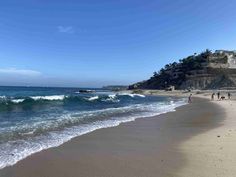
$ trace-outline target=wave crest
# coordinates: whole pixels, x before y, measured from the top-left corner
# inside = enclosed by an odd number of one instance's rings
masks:
[[[104,95],[94,95],[89,97],[77,95],[58,95],[40,96],[20,97],[9,97],[1,96],[0,99],[0,111],[4,111],[21,110],[22,107],[24,109],[30,109],[34,107],[35,106],[45,106],[49,104],[51,105],[56,104],[66,105],[71,104],[110,104],[117,103],[121,101],[125,102],[126,101],[131,99],[135,99],[144,98],[145,96],[140,94],[120,93],[116,94]],[[20,108],[20,109],[14,109],[16,108]]]
[[[32,96],[31,98],[35,100],[41,100],[39,99],[44,100],[62,100],[67,96],[63,95],[53,95],[49,96]]]
[[[135,96],[144,98],[145,96],[146,95],[139,94],[125,93],[120,93],[117,95],[125,96],[129,96],[133,98],[134,96],[135,98]]]

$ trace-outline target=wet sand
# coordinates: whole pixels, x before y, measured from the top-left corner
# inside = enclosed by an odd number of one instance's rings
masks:
[[[218,105],[205,99],[194,98],[194,103],[179,108],[175,111],[150,118],[137,119],[136,121],[122,124],[120,126],[97,130],[93,132],[76,138],[58,147],[49,149],[35,154],[17,163],[16,165],[0,170],[0,177],[160,177],[171,177],[182,176],[184,167],[188,165],[189,161],[188,157],[183,150],[182,145],[198,135],[202,134],[221,126],[225,116],[224,109]],[[205,169],[195,169],[200,171]],[[213,138],[217,138],[215,135]]]

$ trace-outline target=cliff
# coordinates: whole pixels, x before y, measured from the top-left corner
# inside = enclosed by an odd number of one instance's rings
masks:
[[[217,50],[213,53],[207,50],[198,55],[195,54],[187,57],[176,62],[168,64],[158,72],[154,72],[153,76],[149,79],[129,86],[129,89],[166,89],[171,87],[175,87],[177,89],[236,89],[236,52],[234,51]]]

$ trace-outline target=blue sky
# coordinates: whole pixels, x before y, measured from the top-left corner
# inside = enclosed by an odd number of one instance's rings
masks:
[[[208,48],[212,50],[219,49],[236,49],[236,13],[235,9],[236,1],[232,0],[225,1],[220,0],[116,0],[30,0],[0,1],[0,85],[54,86],[97,87],[110,84],[129,84],[149,78],[152,74],[166,64],[197,52],[198,53]]]

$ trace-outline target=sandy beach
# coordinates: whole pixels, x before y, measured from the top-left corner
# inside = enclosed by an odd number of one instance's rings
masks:
[[[95,0],[89,1],[75,0],[71,1],[59,0],[1,0],[0,5],[0,154],[0,177],[236,177],[236,45],[235,0],[230,1],[198,0],[194,1],[182,0],[178,1],[154,0],[149,1],[137,0]]]
[[[192,104],[180,107],[176,111],[149,118],[137,119],[136,121],[122,124],[120,126],[98,130],[76,138],[58,147],[42,151],[31,156],[19,162],[13,166],[5,168],[0,171],[0,177],[40,177],[45,176],[54,177],[63,177],[67,176],[74,177],[92,177],[96,176],[103,177],[107,176],[122,177],[126,176],[133,177],[155,177],[159,176],[163,177],[188,176],[206,177],[217,176],[235,176],[236,172],[234,168],[236,164],[236,157],[234,152],[236,136],[235,122],[233,118],[234,113],[235,101],[209,101],[209,99],[197,98],[195,97]]]
[[[180,145],[180,150],[185,155],[187,163],[179,172],[180,176],[186,177],[190,176],[205,177],[211,177],[215,176],[222,177],[234,177],[236,174],[236,155],[235,151],[236,145],[236,122],[235,118],[236,112],[235,108],[236,104],[235,100],[233,101],[225,100],[227,101],[214,101],[214,104],[218,105],[224,109],[225,115],[221,122],[219,127],[212,129],[198,135],[194,136]]]

